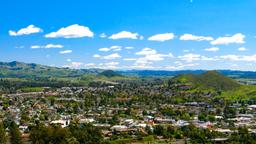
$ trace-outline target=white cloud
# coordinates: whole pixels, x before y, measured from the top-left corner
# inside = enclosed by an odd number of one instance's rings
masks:
[[[83,65],[83,63],[81,62],[71,62],[70,64],[62,66],[64,67],[73,68],[74,69],[78,69],[82,67]]]
[[[65,46],[58,44],[49,44],[45,45],[32,45],[31,48],[33,49],[46,48],[44,49],[58,48],[62,48]]]
[[[72,60],[71,59],[67,59],[66,61],[71,62]]]
[[[107,62],[109,63],[105,63],[105,65],[110,66],[114,66],[119,65],[119,62]]]
[[[72,50],[64,50],[59,52],[61,54],[67,54],[72,53]]]
[[[243,40],[245,39],[245,35],[241,34],[242,33],[238,33],[236,34],[232,35],[234,36],[226,37],[220,37],[215,40],[211,41],[211,44],[214,45],[227,45],[233,43],[241,44],[246,42]]]
[[[112,51],[110,50],[115,51],[120,51],[122,47],[120,46],[112,46],[108,48],[107,47],[105,48],[100,48],[99,51],[107,52],[108,51]]]
[[[101,67],[101,68],[106,69],[115,69],[119,68],[117,67],[119,64],[119,62],[110,62],[106,63],[103,63]]]
[[[102,57],[98,54],[94,54],[93,57],[95,58],[99,58]]]
[[[209,41],[213,40],[213,38],[209,36],[198,36],[190,34],[185,34],[179,37],[181,38],[178,39],[182,40],[186,40],[201,41]]]
[[[220,59],[224,60],[235,61],[239,61],[252,62],[256,62],[256,54],[254,55],[232,55],[231,54],[227,55],[219,56]]]
[[[136,58],[125,58],[122,60],[127,61],[136,61],[138,59]]]
[[[186,54],[182,56],[178,56],[179,59],[183,61],[189,62],[196,61],[214,61],[218,60],[218,59],[214,57],[214,58],[203,56],[199,55],[201,54],[196,54],[190,53],[188,54]]]
[[[135,53],[137,55],[152,55],[157,53],[157,51],[153,49],[149,48],[145,48],[140,51]]]
[[[238,51],[244,51],[248,50],[244,47],[240,47],[239,49],[238,47]]]
[[[103,56],[103,59],[110,60],[120,58],[122,57],[117,53],[115,53],[105,56]]]
[[[46,38],[61,38],[59,37],[68,38],[74,38],[89,37],[93,37],[94,35],[92,31],[87,27],[85,26],[81,26],[77,24],[73,24],[75,25],[71,25],[67,27],[64,27],[55,32],[51,32],[51,33],[45,35]]]
[[[42,47],[38,45],[37,45],[32,45],[31,48],[33,49],[37,49]]]
[[[185,53],[188,53],[190,51],[186,49],[182,51]]]
[[[148,40],[153,41],[160,41],[161,42],[173,39],[174,38],[174,34],[172,33],[166,33],[162,34],[157,34],[152,36],[148,38]]]
[[[136,55],[140,55],[145,56],[142,58],[148,61],[160,61],[164,59],[164,57],[173,57],[173,55],[171,53],[167,54],[159,54],[156,50],[149,48],[145,48],[140,51],[135,53]]]
[[[186,54],[182,56],[179,56],[178,58],[184,61],[190,62],[195,61],[201,60],[201,55],[197,54],[196,54],[188,53],[190,54]]]
[[[151,68],[149,67],[153,68],[149,65],[153,64],[154,61],[160,61],[164,60],[165,57],[173,57],[173,55],[171,53],[167,54],[159,54],[156,50],[149,48],[145,48],[140,51],[135,53],[137,55],[143,56],[144,57],[136,58],[127,58],[123,60],[130,61],[135,61],[134,66],[137,68]]]
[[[179,70],[184,69],[188,67],[194,67],[199,65],[199,63],[191,63],[185,64],[179,63],[178,66],[166,66],[165,69],[170,70]]]
[[[219,48],[217,47],[213,47],[204,49],[206,51],[214,52],[219,51]]]
[[[106,38],[108,36],[104,33],[101,33],[100,36],[102,38]]]
[[[110,39],[136,39],[140,38],[139,34],[137,33],[133,33],[126,31],[122,31],[116,34],[111,35],[109,38]]]
[[[101,51],[106,52],[111,50],[108,48],[100,48],[99,51]]]
[[[124,48],[126,49],[134,49],[134,47],[128,46],[126,47]]]
[[[84,67],[95,67],[97,65],[93,63],[88,63],[84,65],[86,66]]]
[[[12,36],[28,35],[30,34],[42,32],[43,30],[40,28],[33,25],[30,25],[25,28],[23,28],[19,30],[16,32],[12,30],[9,31],[9,35]]]
[[[58,45],[52,44],[48,44],[44,47],[47,48],[63,48],[63,45],[57,44]]]

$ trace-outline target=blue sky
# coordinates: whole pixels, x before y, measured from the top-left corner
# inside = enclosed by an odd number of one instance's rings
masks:
[[[256,12],[256,0],[138,0],[75,0],[71,1],[55,0],[26,0],[22,1],[18,0],[1,1],[0,8],[0,61],[20,61],[30,63],[37,63],[46,65],[62,67],[81,68],[130,69],[153,69],[170,70],[193,69],[223,69],[256,70],[256,18],[254,15]]]

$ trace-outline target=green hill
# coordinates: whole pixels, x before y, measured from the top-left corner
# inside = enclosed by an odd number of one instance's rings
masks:
[[[112,70],[106,70],[98,74],[98,76],[104,76],[109,78],[112,77],[119,77],[123,76],[121,75],[116,72]]]
[[[0,62],[0,78],[26,78],[45,77],[53,77],[57,78],[72,77],[78,77],[82,75],[87,74],[97,73],[101,72],[100,70],[88,69],[78,69],[80,70],[75,69],[63,68],[54,67],[46,66],[38,64],[31,63],[29,64],[21,62],[14,61],[12,62]]]
[[[206,90],[224,90],[222,91],[234,90],[238,89],[240,86],[240,84],[236,81],[221,74],[216,71],[207,71],[207,72],[200,74],[187,74],[179,75],[175,77],[171,80],[174,83],[178,83],[187,84],[199,89]]]

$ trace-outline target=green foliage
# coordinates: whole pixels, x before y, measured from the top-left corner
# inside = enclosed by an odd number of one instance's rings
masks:
[[[7,140],[6,130],[5,130],[3,122],[0,122],[0,144],[4,144],[8,141]]]
[[[80,143],[93,144],[99,144],[103,142],[103,137],[102,137],[100,129],[99,129],[95,127],[90,124],[79,124],[73,123],[67,128],[62,128],[58,126],[45,126],[41,124],[39,124],[36,126],[31,128],[30,135],[30,139],[33,144],[44,144],[48,143],[59,144],[76,144]]]
[[[170,81],[177,82],[191,85],[199,89],[204,90],[208,90],[223,91],[234,90],[240,87],[240,85],[235,81],[221,74],[216,71],[208,71],[204,73],[197,75],[192,74],[188,74],[180,75],[175,77]]]
[[[10,140],[11,144],[22,144],[21,133],[18,128],[18,127],[15,122],[11,122],[9,129],[10,129]]]
[[[26,92],[41,92],[45,89],[41,87],[24,87],[18,90],[21,90],[19,91]]]
[[[14,61],[12,62],[7,63],[3,62],[0,62],[0,77],[11,78],[32,78],[39,77],[43,78],[50,77],[60,77],[58,78],[65,77],[77,77],[86,74],[98,72],[95,70],[77,70],[66,68],[62,68],[52,67],[36,64],[28,64],[20,62]]]
[[[76,138],[78,142],[79,141],[81,143],[94,144],[98,144],[102,143],[103,139],[103,137],[101,133],[101,130],[95,127],[90,124],[82,124],[80,125],[73,123],[72,122],[69,128],[70,133],[71,131],[72,136]]]
[[[118,75],[118,77],[123,76],[111,70],[106,70],[98,74],[98,76],[113,77],[117,77]]]

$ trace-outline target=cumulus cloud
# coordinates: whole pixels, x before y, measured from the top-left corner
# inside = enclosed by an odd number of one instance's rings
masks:
[[[102,38],[106,38],[108,36],[104,33],[101,33],[100,36]]]
[[[126,47],[124,48],[126,49],[133,49],[135,47],[128,46]]]
[[[96,66],[96,65],[93,67],[104,69],[115,69],[119,68],[117,67],[119,64],[119,62],[115,62],[113,61],[111,62],[101,63]]]
[[[242,33],[238,33],[236,34],[232,35],[234,36],[226,37],[220,37],[212,41],[211,42],[212,45],[226,45],[234,43],[239,44],[245,43],[244,38],[245,40],[245,35],[241,34]]]
[[[95,58],[99,58],[102,57],[98,54],[94,54],[93,57]]]
[[[122,60],[127,61],[136,61],[138,59],[136,58],[125,58]]]
[[[93,37],[94,35],[94,34],[88,27],[79,25],[78,24],[74,24],[67,27],[64,27],[55,32],[51,32],[51,33],[45,35],[46,38],[74,38],[89,37]]]
[[[214,57],[214,58],[203,56],[199,54],[188,53],[190,54],[186,54],[182,56],[178,56],[178,60],[179,59],[183,61],[189,62],[198,61],[214,61],[218,60],[218,59]]]
[[[162,34],[157,34],[152,36],[148,38],[148,40],[153,41],[160,41],[161,42],[173,39],[174,38],[174,34],[172,33],[166,33]]]
[[[120,58],[122,57],[117,53],[112,53],[114,54],[107,55],[102,57],[103,59],[110,60]]]
[[[244,47],[240,47],[239,49],[238,47],[238,51],[244,51],[248,50]]]
[[[211,41],[214,39],[212,37],[208,36],[198,36],[190,34],[185,34],[179,37],[181,38],[178,39],[182,40],[186,40],[201,41]]]
[[[61,54],[67,54],[72,53],[72,50],[64,50],[59,52]]]
[[[30,34],[42,32],[43,30],[40,28],[33,25],[30,25],[25,28],[23,28],[17,31],[18,32],[11,30],[9,30],[9,35],[12,36],[28,35]]]
[[[204,49],[206,51],[214,52],[219,51],[219,48],[217,47],[213,47]]]
[[[143,48],[142,50],[135,53],[137,55],[141,56],[143,57],[135,58],[126,58],[123,60],[128,61],[135,61],[134,66],[133,64],[134,68],[149,68],[151,67],[152,69],[151,63],[152,65],[154,61],[160,61],[164,60],[165,57],[173,57],[172,53],[166,54],[162,54],[158,53],[155,49],[147,48]]]
[[[112,51],[110,50],[115,51],[120,51],[122,47],[120,46],[112,46],[110,47],[100,48],[99,51],[107,52],[108,51]]]
[[[62,48],[65,46],[58,44],[49,44],[45,45],[32,45],[31,48],[33,49],[46,48],[44,49],[58,48]]]
[[[111,35],[109,38],[110,39],[115,39],[113,40],[118,39],[139,39],[140,37],[141,36],[137,33],[133,33],[128,31],[122,31],[116,34]]]
[[[62,66],[64,67],[73,68],[74,69],[78,69],[82,67],[83,65],[83,63],[81,62],[71,62],[70,64]]]
[[[165,69],[170,70],[179,70],[189,67],[194,67],[200,65],[199,63],[192,63],[184,64],[180,63],[176,66],[166,66]]]
[[[254,55],[234,55],[231,54],[227,55],[219,56],[219,58],[223,60],[236,61],[252,62],[256,62],[256,54]]]
[[[95,67],[97,65],[94,63],[89,63],[85,64],[85,67]]]
[[[105,65],[112,66],[120,65],[119,64],[119,62],[107,62],[109,63],[105,63]]]

